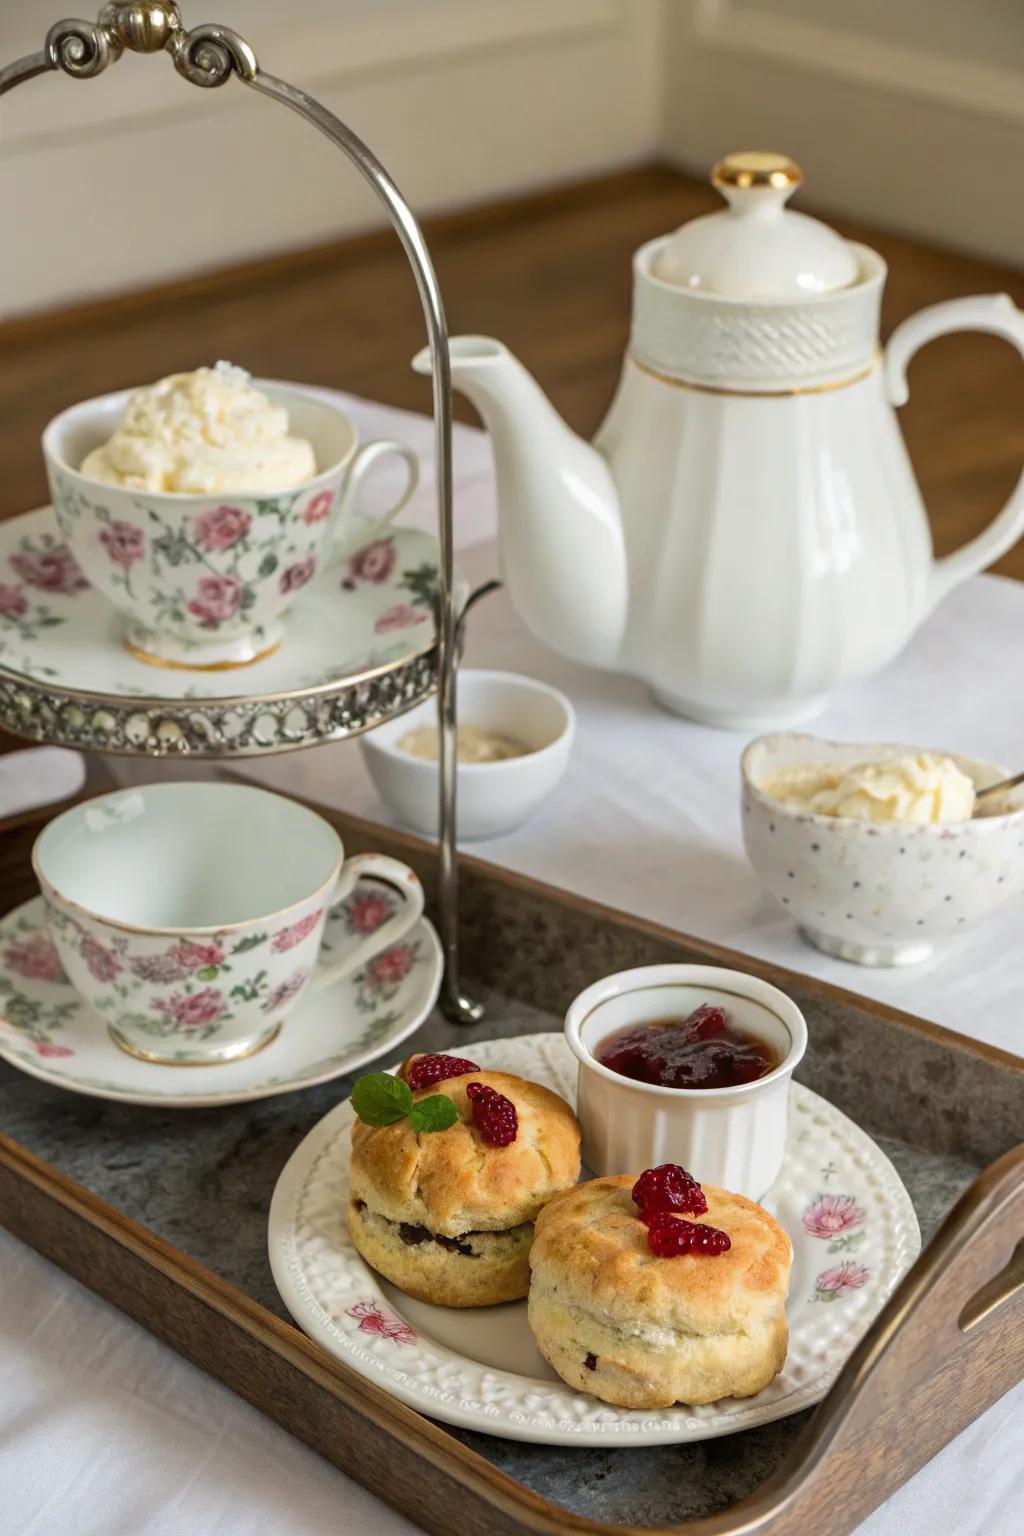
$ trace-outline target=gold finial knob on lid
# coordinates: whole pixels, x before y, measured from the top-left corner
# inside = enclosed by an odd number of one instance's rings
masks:
[[[758,150],[729,154],[715,166],[711,179],[728,205],[689,222],[663,241],[652,262],[652,273],[659,280],[679,288],[730,299],[795,301],[849,286],[857,281],[859,268],[855,250],[826,225],[784,206],[803,181],[802,169],[787,156]]]
[[[735,187],[745,190],[756,187],[769,187],[779,190],[792,190],[800,186],[804,179],[802,169],[787,156],[773,152],[745,151],[728,154],[714,166],[711,177],[712,184],[718,188]]]

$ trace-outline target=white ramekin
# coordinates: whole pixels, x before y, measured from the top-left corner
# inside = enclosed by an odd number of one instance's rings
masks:
[[[662,964],[609,975],[586,989],[572,1003],[565,1018],[565,1037],[578,1062],[579,1116],[582,1129],[584,1163],[597,1175],[634,1174],[666,1162],[681,1164],[697,1179],[760,1200],[781,1170],[785,1148],[790,1080],[808,1045],[806,1024],[798,1007],[776,987],[741,972],[704,965]],[[593,1053],[608,1036],[629,1026],[687,1015],[703,1003],[719,1004],[738,1027],[748,1029],[773,1045],[780,1054],[780,1064],[763,1078],[732,1088],[683,1090],[633,1081],[602,1066]]]
[[[518,829],[540,806],[562,779],[569,761],[575,728],[575,712],[564,694],[537,679],[501,671],[460,669],[456,680],[459,720],[513,736],[531,748],[524,756],[491,763],[460,763],[457,768],[458,830],[461,841],[497,838]],[[437,724],[437,702],[431,699],[360,738],[361,753],[381,798],[396,817],[414,830],[436,837],[439,817],[439,764],[415,757],[401,750],[398,744],[409,731],[423,724]]]

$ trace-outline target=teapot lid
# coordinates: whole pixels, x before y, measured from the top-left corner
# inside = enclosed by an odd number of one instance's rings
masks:
[[[784,206],[803,181],[803,172],[790,158],[776,153],[751,151],[729,154],[714,167],[711,180],[730,206],[688,222],[666,239],[653,265],[653,275],[665,283],[723,297],[742,299],[804,298],[850,286],[858,280],[858,261],[851,246],[826,224]]]

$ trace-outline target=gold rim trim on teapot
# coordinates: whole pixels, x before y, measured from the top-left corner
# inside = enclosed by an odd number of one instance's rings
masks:
[[[863,381],[874,372],[881,362],[880,349],[868,365],[849,375],[838,379],[827,380],[814,384],[789,386],[776,389],[749,389],[711,385],[676,377],[661,371],[643,362],[632,351],[628,354],[630,363],[642,373],[661,382],[677,388],[718,396],[766,398],[824,393],[843,389]]]

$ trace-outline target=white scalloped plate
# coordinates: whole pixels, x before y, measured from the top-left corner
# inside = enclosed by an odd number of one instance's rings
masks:
[[[893,1166],[870,1137],[826,1101],[801,1085],[793,1085],[786,1164],[765,1203],[790,1233],[795,1250],[789,1306],[790,1350],[782,1375],[756,1398],[646,1413],[616,1409],[565,1386],[540,1357],[528,1326],[525,1302],[474,1310],[448,1309],[414,1301],[378,1276],[354,1250],[346,1227],[349,1134],[353,1118],[350,1101],[338,1105],[307,1135],[285,1167],[274,1192],[269,1221],[269,1256],[277,1288],[296,1321],[314,1340],[359,1373],[429,1417],[496,1436],[549,1444],[595,1446],[647,1445],[702,1440],[746,1429],[795,1413],[821,1400],[855,1346],[921,1249],[920,1232],[910,1199]],[[576,1065],[560,1033],[472,1044],[472,1056],[481,1066],[504,1070],[544,1083],[575,1104]]]

